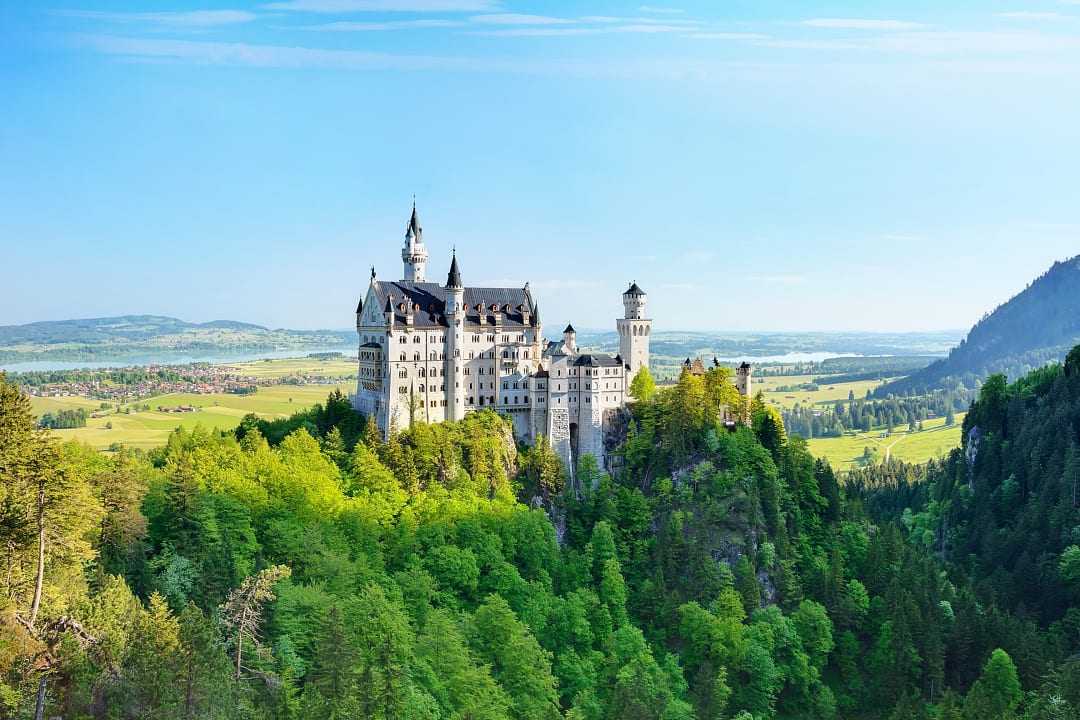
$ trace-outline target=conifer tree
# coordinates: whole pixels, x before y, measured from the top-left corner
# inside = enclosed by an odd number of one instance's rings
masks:
[[[995,648],[983,669],[982,674],[969,691],[964,701],[964,712],[968,720],[1007,720],[1012,717],[1022,698],[1022,691],[1015,666],[1007,653],[1000,649]]]

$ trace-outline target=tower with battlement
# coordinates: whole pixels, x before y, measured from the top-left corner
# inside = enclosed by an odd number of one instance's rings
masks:
[[[649,361],[649,339],[652,321],[646,317],[647,294],[634,281],[623,294],[624,317],[617,320],[617,328],[620,340],[620,356],[628,367],[628,376],[632,379],[643,366],[647,366]]]

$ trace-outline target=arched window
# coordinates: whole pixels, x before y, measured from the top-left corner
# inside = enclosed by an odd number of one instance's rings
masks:
[[[417,353],[414,353],[414,361],[420,361],[421,357],[419,352],[415,352]]]

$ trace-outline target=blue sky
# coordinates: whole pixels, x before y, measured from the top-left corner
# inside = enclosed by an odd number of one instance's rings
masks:
[[[1080,1],[682,2],[527,2],[523,0],[282,0],[277,2],[57,1],[0,4],[0,256],[5,267],[0,297],[0,323],[149,312],[195,320],[240,319],[280,327],[347,327],[373,263],[383,278],[400,278],[400,243],[414,192],[432,257],[429,276],[444,278],[454,244],[468,284],[533,284],[549,326],[612,327],[622,289],[633,279],[647,290],[657,329],[896,330],[963,328],[1022,288],[1054,261],[1080,252]]]

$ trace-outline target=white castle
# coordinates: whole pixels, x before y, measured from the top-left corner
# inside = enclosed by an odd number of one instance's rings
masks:
[[[621,343],[618,356],[579,352],[573,325],[566,326],[561,341],[544,341],[539,308],[527,282],[522,288],[466,288],[454,253],[445,285],[425,280],[428,255],[414,203],[402,252],[404,280],[378,281],[373,267],[367,292],[356,308],[356,326],[359,337],[359,379],[353,403],[358,411],[373,416],[384,435],[418,421],[429,423],[461,419],[471,412],[489,407],[510,418],[517,437],[530,443],[545,435],[558,455],[570,466],[584,452],[605,463],[604,436],[627,401],[630,381],[640,368],[648,365],[651,322],[646,316],[646,294],[635,282],[621,295],[625,314],[616,321]]]

